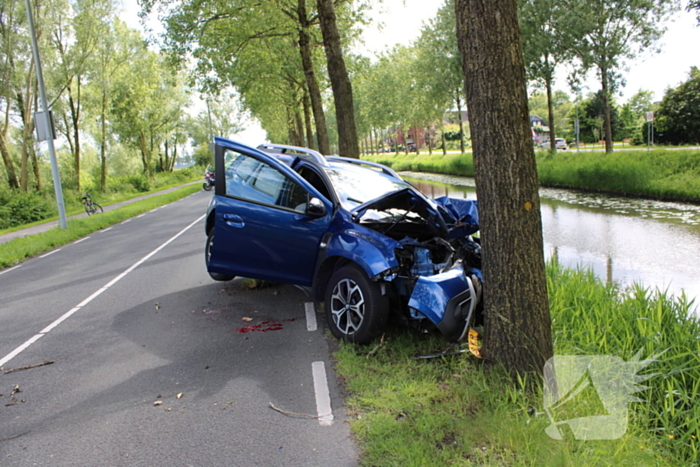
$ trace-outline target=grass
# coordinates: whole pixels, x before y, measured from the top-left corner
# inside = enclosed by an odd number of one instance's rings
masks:
[[[674,150],[662,149],[647,150],[617,150],[613,153],[564,151],[555,153],[540,151],[536,152],[539,181],[542,186],[561,187],[672,201],[700,202],[700,151],[689,149]],[[443,155],[440,151],[432,154],[406,155],[382,154],[364,157],[390,166],[398,171],[409,170],[467,176],[474,176],[472,153]]]
[[[39,234],[14,239],[6,243],[0,245],[0,269],[16,265],[26,259],[65,244],[102,229],[160,206],[171,203],[202,189],[199,183],[183,187],[175,191],[134,202],[118,209],[88,217],[69,219],[67,229],[56,228]]]
[[[636,395],[647,402],[629,403],[629,425],[624,436],[617,440],[582,441],[567,437],[562,440],[551,439],[545,432],[550,420],[544,413],[542,392],[530,381],[513,381],[500,366],[485,363],[467,354],[420,360],[415,355],[441,350],[447,345],[440,336],[420,334],[409,329],[391,329],[377,350],[343,343],[335,356],[337,369],[350,395],[347,399],[352,429],[362,449],[362,466],[433,466],[437,465],[488,466],[660,466],[697,465],[700,410],[694,401],[700,387],[700,324],[689,315],[692,304],[683,297],[669,297],[665,293],[634,287],[627,291],[602,283],[589,271],[569,271],[550,264],[548,278],[556,355],[612,355],[628,360],[641,350],[643,359],[668,349],[646,372],[659,374],[644,382],[652,388]],[[584,397],[580,409],[589,409],[590,400]]]

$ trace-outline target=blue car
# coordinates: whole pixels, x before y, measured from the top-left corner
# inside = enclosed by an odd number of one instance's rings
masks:
[[[461,341],[481,317],[481,250],[475,234],[478,230],[478,214],[476,201],[443,197],[432,201],[386,166],[361,160],[324,156],[310,149],[280,145],[265,145],[254,148],[223,138],[215,138],[215,189],[206,217],[205,230],[207,237],[205,255],[207,269],[213,280],[226,281],[238,276],[296,285],[305,288],[317,303],[324,302],[328,328],[337,338],[366,345],[384,332],[391,313],[424,329],[435,327],[451,342]]]

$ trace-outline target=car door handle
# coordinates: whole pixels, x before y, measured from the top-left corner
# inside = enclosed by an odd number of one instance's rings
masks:
[[[243,220],[240,216],[233,214],[224,214],[223,217],[224,221],[230,226],[234,227],[241,228],[245,226],[245,224]]]

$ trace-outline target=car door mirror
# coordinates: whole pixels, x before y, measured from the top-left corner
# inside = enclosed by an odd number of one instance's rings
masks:
[[[321,200],[314,197],[310,199],[306,212],[309,216],[318,218],[322,217],[326,214],[326,210],[325,206]]]

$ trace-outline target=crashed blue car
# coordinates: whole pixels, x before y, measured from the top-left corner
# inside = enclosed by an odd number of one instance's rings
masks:
[[[254,148],[223,138],[215,138],[215,191],[207,212],[205,227],[206,239],[205,258],[208,272],[214,280],[230,280],[237,276],[291,284],[305,288],[317,303],[324,302],[328,328],[337,338],[365,345],[383,333],[391,315],[423,329],[437,328],[451,343],[461,341],[481,315],[481,250],[475,234],[478,230],[477,201],[443,197],[432,201],[386,166],[361,160],[324,156],[310,149],[280,145],[264,145]]]

